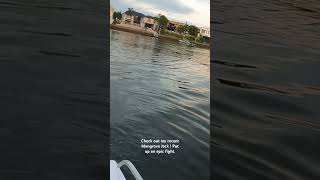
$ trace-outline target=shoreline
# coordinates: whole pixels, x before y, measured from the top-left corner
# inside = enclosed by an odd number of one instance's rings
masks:
[[[141,27],[130,26],[132,25],[114,24],[110,24],[110,29],[111,29],[128,32],[139,34],[147,36],[154,37],[152,32],[139,28]],[[159,38],[162,39],[164,39],[176,41],[182,40],[181,39],[175,36],[173,36],[166,34],[160,34]],[[210,44],[206,44],[197,42],[192,42],[196,45],[194,47],[210,49]]]
[[[118,25],[112,24],[110,24],[110,29],[118,30],[128,32],[135,33],[148,36],[154,37],[152,32],[145,30],[142,29],[138,27],[131,27],[128,25],[116,24]]]

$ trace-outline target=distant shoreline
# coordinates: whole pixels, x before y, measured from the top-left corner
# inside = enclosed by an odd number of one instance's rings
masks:
[[[118,30],[128,32],[135,33],[147,36],[154,37],[152,32],[139,28],[141,27],[130,26],[132,25],[115,24],[110,24],[110,28],[116,30]],[[159,38],[163,38],[172,40],[177,41],[181,40],[180,39],[180,38],[166,34],[161,35],[161,33],[159,37]],[[210,44],[206,44],[197,42],[194,42],[195,46],[196,47],[200,48],[204,48],[208,49],[210,48]]]

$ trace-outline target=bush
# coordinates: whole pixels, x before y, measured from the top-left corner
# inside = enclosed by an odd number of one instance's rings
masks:
[[[205,43],[205,39],[202,37],[198,37],[197,40],[198,42]]]
[[[186,35],[185,34],[185,38],[190,41],[195,41],[195,36],[189,35],[190,34]]]
[[[161,34],[173,36],[178,38],[182,38],[183,36],[180,34],[173,32],[168,31],[164,29],[161,29]]]

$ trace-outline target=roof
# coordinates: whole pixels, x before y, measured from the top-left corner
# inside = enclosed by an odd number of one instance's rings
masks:
[[[197,27],[200,29],[208,30],[209,32],[210,28],[211,27]]]
[[[155,19],[155,17],[148,15],[146,16],[145,17],[153,19]]]
[[[145,15],[141,13],[135,11],[133,10],[131,11],[127,10],[129,11],[123,12],[128,15],[133,16],[145,17]]]

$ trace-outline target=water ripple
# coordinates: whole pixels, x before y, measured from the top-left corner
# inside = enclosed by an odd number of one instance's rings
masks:
[[[112,31],[111,34],[111,112],[111,158],[118,160],[123,158],[132,160],[146,179],[182,179],[196,180],[209,178],[209,127],[210,123],[209,102],[209,95],[210,91],[209,84],[209,63],[210,52],[206,49],[190,48],[171,41],[144,36],[123,32]],[[177,154],[170,156],[154,155],[145,155],[139,146],[141,138],[148,138],[179,139],[181,148]],[[171,177],[160,175],[157,169],[162,169],[165,173]],[[178,167],[174,170],[165,164],[169,164]],[[203,173],[195,175],[192,171],[203,172]],[[149,159],[141,163],[140,159]]]
[[[235,179],[252,180],[261,179],[266,180],[319,179],[320,157],[316,154],[320,149],[318,141],[320,135],[319,128],[320,85],[318,68],[320,55],[318,51],[320,44],[319,22],[320,16],[320,8],[318,0],[302,1],[277,0],[257,1],[249,0],[231,1],[215,0],[212,6],[212,16],[217,23],[214,23],[214,31],[212,65],[213,71],[211,75],[212,89],[211,102],[212,107],[211,112],[212,117],[211,128],[212,137],[211,142],[211,155],[213,162],[211,167],[213,179],[231,180]]]

